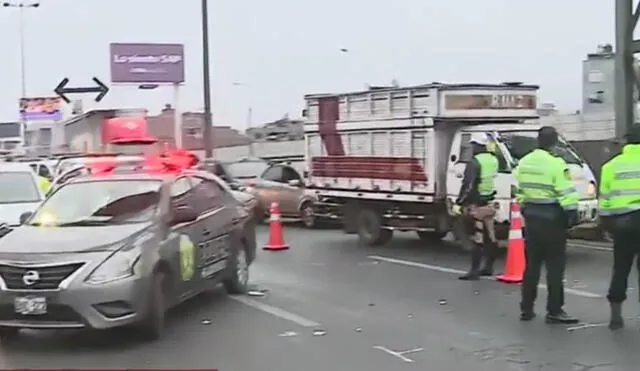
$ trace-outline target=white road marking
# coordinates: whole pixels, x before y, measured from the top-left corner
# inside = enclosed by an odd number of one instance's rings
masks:
[[[415,362],[414,360],[405,356],[405,354],[409,354],[417,352],[422,351],[425,349],[423,348],[417,348],[405,351],[399,352],[394,351],[383,346],[373,346],[374,349],[380,350],[388,354],[396,357],[407,363],[411,363]]]
[[[289,321],[299,325],[303,327],[318,327],[321,325],[319,323],[283,309],[272,306],[249,298],[244,296],[231,296],[232,299],[254,308],[266,313],[270,314],[276,317]]]
[[[372,255],[367,257],[374,260],[401,265],[422,268],[441,272],[461,275],[466,273],[466,271],[448,267],[433,265],[417,262],[386,257]],[[565,292],[577,296],[589,298],[602,298],[603,296],[599,294],[587,291],[569,288],[565,288]],[[547,291],[547,285],[541,283],[538,287]],[[495,277],[481,277],[481,279],[488,280],[495,280]]]
[[[576,242],[572,241],[567,243],[568,247],[591,250],[595,251],[612,253],[614,248],[610,247],[604,247],[608,245],[604,244],[600,245],[601,244]]]

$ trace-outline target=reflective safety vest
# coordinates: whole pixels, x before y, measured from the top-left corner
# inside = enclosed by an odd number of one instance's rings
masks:
[[[487,153],[480,153],[474,156],[480,165],[480,181],[478,187],[478,191],[481,196],[489,196],[493,195],[496,189],[495,184],[495,180],[498,174],[498,170],[499,164],[497,158],[493,154]]]
[[[518,183],[517,188],[516,197],[518,203],[542,204],[558,204],[566,210],[576,210],[579,202],[579,195],[571,180],[571,177],[566,163],[560,158],[554,156],[547,151],[540,149],[536,149],[522,158],[515,170],[515,176]]]
[[[38,176],[38,185],[42,193],[45,194],[48,192],[51,186],[51,182],[46,178],[41,176]]]
[[[626,214],[640,209],[640,144],[629,144],[624,146],[622,153],[612,159],[603,165],[601,173],[599,203],[599,211],[602,216]]]

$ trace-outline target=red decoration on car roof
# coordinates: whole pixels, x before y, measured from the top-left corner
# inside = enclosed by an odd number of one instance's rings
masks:
[[[166,174],[179,173],[185,170],[193,167],[198,164],[199,160],[197,156],[190,152],[182,149],[175,149],[166,151],[158,155],[146,155],[138,171],[151,174]],[[102,176],[111,174],[117,170],[119,164],[117,158],[111,157],[105,157],[104,161],[97,161],[88,165],[92,175],[98,176]]]

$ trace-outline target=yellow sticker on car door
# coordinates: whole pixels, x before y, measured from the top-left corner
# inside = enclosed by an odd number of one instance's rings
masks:
[[[180,238],[179,248],[180,262],[180,269],[181,279],[184,281],[188,281],[192,279],[195,273],[195,246],[188,235],[181,235]]]

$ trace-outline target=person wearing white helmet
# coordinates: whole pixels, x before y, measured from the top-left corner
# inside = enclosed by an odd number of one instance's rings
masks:
[[[468,162],[465,170],[460,192],[454,207],[454,213],[463,217],[471,218],[471,225],[467,229],[473,243],[471,254],[471,266],[468,272],[458,278],[462,280],[477,280],[481,276],[493,276],[493,266],[498,250],[497,241],[495,235],[494,221],[495,209],[491,203],[495,198],[496,193],[495,180],[497,176],[499,165],[497,157],[487,147],[489,143],[486,134],[482,133],[478,136],[474,137],[469,141],[473,152],[473,158]],[[483,266],[481,266],[483,255],[485,259]]]

